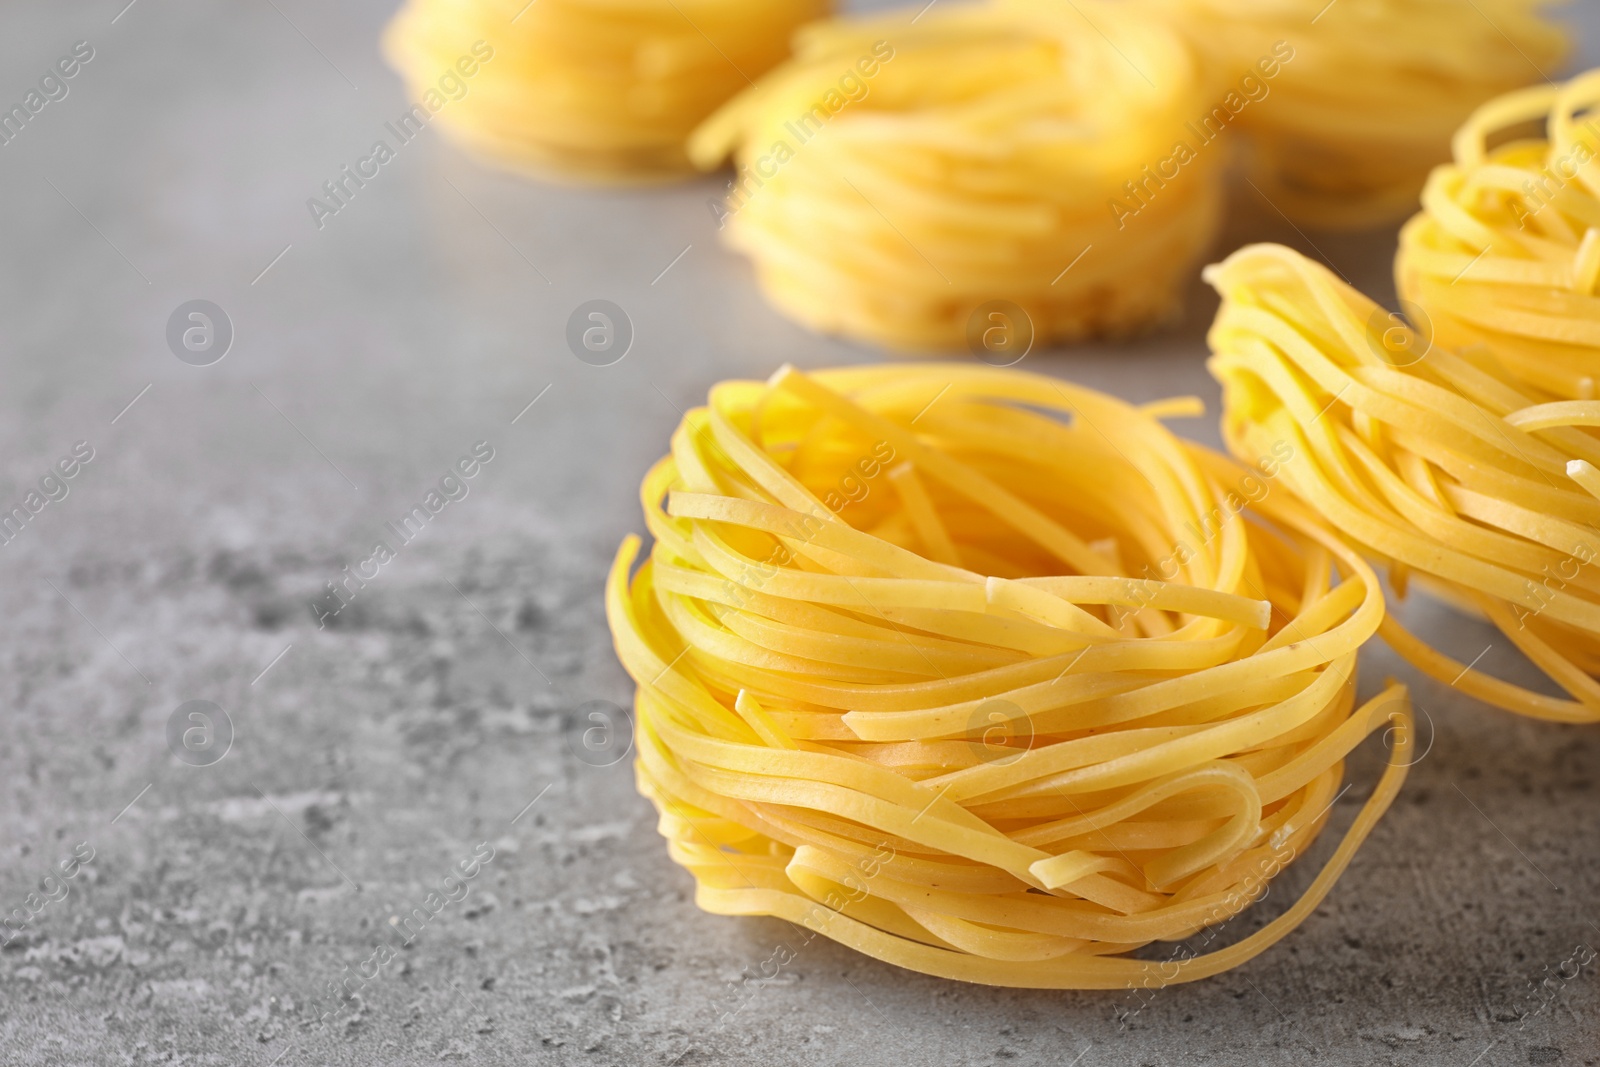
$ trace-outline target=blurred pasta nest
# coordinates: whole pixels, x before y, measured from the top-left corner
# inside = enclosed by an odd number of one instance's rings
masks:
[[[751,255],[768,297],[782,310],[813,328],[910,350],[961,348],[974,312],[989,301],[1006,300],[1028,314],[1032,335],[1044,342],[1137,332],[1172,312],[1177,292],[1217,227],[1224,152],[1201,149],[1171,163],[1167,178],[1150,178],[1151,168],[1170,159],[1183,124],[1205,94],[1187,46],[1158,23],[1091,0],[1065,5],[1044,0],[990,0],[866,18],[843,18],[809,25],[796,35],[794,56],[709,119],[690,141],[693,159],[708,170],[733,155],[737,171],[719,215],[729,243]],[[1148,200],[1135,219],[1121,219],[1110,206],[1138,188]]]
[[[1281,246],[1251,246],[1206,273],[1224,300],[1211,334],[1212,370],[1224,387],[1224,436],[1234,454],[1248,457],[1267,444],[1288,441],[1293,451],[1280,473],[1283,485],[1368,556],[1387,563],[1398,595],[1414,583],[1474,615],[1484,616],[1568,695],[1563,699],[1510,684],[1454,660],[1412,636],[1391,614],[1379,632],[1392,647],[1429,675],[1488,703],[1529,716],[1565,722],[1600,722],[1600,572],[1594,565],[1600,558],[1600,400],[1554,400],[1530,392],[1484,347],[1452,351],[1421,336],[1318,265]]]
[[[1600,121],[1600,71],[1592,71],[1560,86],[1540,86],[1511,94],[1483,106],[1456,135],[1453,162],[1434,171],[1423,194],[1423,210],[1403,228],[1396,271],[1400,293],[1422,311],[1417,326],[1438,343],[1454,347],[1487,345],[1503,367],[1533,392],[1566,399],[1595,399],[1600,378]]]
[[[1399,220],[1411,211],[1431,167],[1447,158],[1449,137],[1478,104],[1506,91],[1547,79],[1570,51],[1565,32],[1542,14],[1555,0],[1213,0],[1131,0],[1146,16],[1167,18],[1185,29],[1216,75],[1227,82],[1246,74],[1280,40],[1294,48],[1295,57],[1271,87],[1272,100],[1248,108],[1238,118],[1254,145],[1253,179],[1275,206],[1299,223],[1331,228],[1372,226]]]
[[[686,137],[705,117],[787,54],[789,37],[798,25],[827,13],[830,0],[498,0],[409,0],[385,33],[385,52],[419,100],[481,39],[493,47],[496,56],[473,81],[470,92],[441,112],[443,124],[475,153],[515,169],[585,181],[615,182],[666,178],[692,172],[684,150]]]
[[[1198,413],[1193,400],[1135,407],[1084,388],[1016,371],[945,363],[800,373],[785,367],[770,382],[726,381],[685,418],[641,488],[653,549],[630,579],[640,541],[624,542],[607,585],[607,611],[620,660],[636,682],[637,784],[656,806],[672,857],[696,878],[698,905],[716,914],[777,916],[901,967],[974,982],[1045,988],[1110,988],[1190,980],[1234,966],[1281,938],[1317,906],[1397,791],[1413,752],[1408,701],[1398,686],[1356,707],[1356,654],[1384,614],[1379,586],[1366,563],[1273,484],[1287,453],[1270,447],[1248,467],[1172,436],[1158,418]],[[1387,771],[1300,899],[1252,935],[1216,952],[1168,951],[1160,962],[1121,955],[1153,941],[1185,938],[1238,914],[1313,843],[1338,798],[1346,754],[1379,728],[1394,745]]]

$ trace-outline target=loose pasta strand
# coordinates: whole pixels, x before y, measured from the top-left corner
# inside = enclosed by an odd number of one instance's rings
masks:
[[[656,806],[672,858],[696,878],[698,905],[717,914],[778,916],[900,967],[971,982],[1041,988],[1116,988],[1194,980],[1242,963],[1290,932],[1324,897],[1397,792],[1413,754],[1409,700],[1398,685],[1357,707],[1356,654],[1383,619],[1381,592],[1369,565],[1278,487],[1282,454],[1269,451],[1246,467],[1169,434],[1154,413],[1190,410],[1187,402],[1140,409],[1072,384],[1010,370],[916,363],[804,373],[785,367],[768,382],[725,382],[687,416],[641,495],[655,546],[641,564],[637,537],[622,544],[607,586],[607,611],[619,658],[636,683],[637,785]],[[1348,752],[1379,729],[1394,743],[1389,768],[1302,898],[1261,930],[1219,951],[1158,964],[1126,955],[1149,942],[1180,940],[1243,911],[1282,868],[1305,853],[1329,819]]]

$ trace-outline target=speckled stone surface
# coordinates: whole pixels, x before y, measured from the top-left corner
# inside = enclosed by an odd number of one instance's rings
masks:
[[[1410,784],[1323,907],[1283,944],[1236,972],[1150,997],[990,990],[906,974],[776,922],[701,915],[688,876],[671,864],[624,759],[580,758],[589,701],[629,702],[632,688],[612,656],[599,596],[616,541],[639,526],[635,484],[685,409],[719,378],[875,358],[871,351],[810,336],[768,311],[741,260],[719,248],[706,204],[716,181],[619,194],[537,186],[476,166],[431,129],[412,141],[319,230],[304,202],[369,147],[405,105],[374,43],[391,3],[99,1],[9,6],[0,38],[0,102],[17,99],[80,40],[94,57],[0,155],[1,501],[10,507],[80,441],[94,456],[0,554],[0,909],[39,906],[0,954],[0,1063],[9,1064],[993,1064],[1592,1064],[1600,1062],[1600,978],[1570,962],[1600,943],[1600,734],[1513,720],[1421,682],[1416,693],[1435,729]],[[1194,391],[1216,406],[1200,339],[1215,303],[1196,282],[1183,323],[1143,344],[1031,355],[1028,366],[1138,398]],[[1393,236],[1298,235],[1262,204],[1241,198],[1222,246],[1274,238],[1323,255],[1386,300]],[[628,358],[605,369],[579,363],[563,340],[568,313],[595,297],[622,304],[637,330]],[[174,308],[195,298],[221,305],[236,333],[226,359],[200,368],[175,359],[164,336]],[[168,749],[169,721],[193,699],[220,706],[234,735],[222,760],[192,767]],[[1493,630],[1414,603],[1406,620],[1494,670],[1529,677]],[[494,457],[410,544],[387,533],[479,441]],[[385,539],[396,551],[350,605],[319,628],[310,604]],[[1255,928],[1310,879],[1297,866],[1226,937]],[[1364,753],[1334,817],[1341,827],[1369,788],[1378,754]],[[1364,691],[1408,670],[1376,647],[1364,663]],[[1578,0],[1590,61],[1600,58],[1600,8]],[[356,994],[326,1026],[331,984]],[[759,981],[781,945],[794,961]],[[1179,427],[1214,442],[1212,420]]]

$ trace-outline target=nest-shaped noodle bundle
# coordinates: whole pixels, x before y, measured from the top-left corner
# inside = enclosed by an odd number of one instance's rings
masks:
[[[1456,136],[1453,162],[1434,171],[1423,194],[1423,210],[1403,228],[1395,272],[1401,295],[1424,309],[1418,328],[1449,347],[1487,344],[1505,368],[1532,389],[1565,399],[1593,399],[1600,391],[1600,118],[1600,71],[1591,71],[1562,86],[1544,86],[1513,93],[1481,108]]]
[[[685,153],[686,137],[705,117],[787,55],[790,36],[799,25],[828,13],[828,0],[428,0],[409,0],[385,32],[385,53],[406,80],[415,100],[439,93],[440,78],[454,79],[457,63],[482,40],[494,56],[470,77],[464,96],[443,93],[440,122],[475,153],[506,166],[544,176],[591,182],[627,182],[668,178],[693,172]]]
[[[734,155],[738,169],[721,216],[728,242],[751,256],[768,296],[781,310],[811,327],[902,349],[953,349],[968,344],[975,311],[995,300],[1021,307],[1032,323],[1006,323],[1041,343],[1136,332],[1165,317],[1217,225],[1222,151],[1174,151],[1184,120],[1203,97],[1194,60],[1179,38],[1159,25],[1090,0],[1066,5],[1047,0],[994,0],[975,4],[948,3],[871,18],[839,19],[809,26],[796,36],[794,57],[710,119],[691,141],[691,155],[707,169]]]
[[[1379,632],[1393,647],[1427,674],[1490,704],[1536,718],[1570,722],[1600,721],[1600,570],[1593,565],[1600,556],[1600,400],[1540,402],[1482,348],[1454,353],[1419,336],[1322,267],[1283,247],[1252,245],[1206,273],[1224,299],[1210,336],[1213,373],[1224,383],[1224,436],[1237,456],[1286,440],[1294,449],[1280,476],[1285,486],[1370,557],[1388,562],[1398,594],[1414,581],[1459,607],[1487,617],[1571,699],[1561,699],[1498,680],[1426,646],[1389,615]]]
[[[1430,168],[1448,158],[1450,136],[1478,105],[1499,94],[1553,75],[1570,49],[1564,31],[1541,14],[1553,0],[1247,0],[1134,0],[1148,15],[1169,17],[1186,30],[1217,76],[1238,93],[1241,80],[1254,76],[1267,93],[1238,112],[1238,124],[1253,140],[1255,156],[1252,178],[1275,206],[1297,222],[1327,228],[1363,227],[1392,222],[1411,212]],[[1259,65],[1281,41],[1294,53],[1274,78],[1262,79]]]
[[[803,374],[786,367],[770,382],[726,381],[686,417],[641,489],[653,550],[630,581],[639,540],[624,542],[608,584],[607,607],[618,655],[637,684],[637,784],[656,805],[672,857],[695,876],[699,906],[717,914],[778,916],[901,967],[967,981],[1039,988],[1108,988],[1191,980],[1240,964],[1292,930],[1322,899],[1399,788],[1411,748],[1409,705],[1400,687],[1355,707],[1356,652],[1382,618],[1382,598],[1368,565],[1271,484],[1284,453],[1270,450],[1251,468],[1172,437],[1157,417],[1198,412],[1193,400],[1136,407],[1074,385],[1006,369],[919,364]],[[1304,896],[1263,929],[1222,951],[1145,962],[1120,955],[1152,941],[1183,938],[1242,911],[1319,833],[1339,792],[1345,754],[1391,720],[1398,740],[1388,770]],[[1240,515],[1251,500],[1270,524]]]

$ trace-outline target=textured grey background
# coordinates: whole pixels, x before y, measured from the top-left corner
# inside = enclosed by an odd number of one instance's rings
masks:
[[[620,536],[639,527],[635,484],[685,409],[718,378],[876,358],[866,349],[809,336],[765,307],[743,262],[719,248],[705,203],[716,181],[622,194],[541,187],[480,168],[428,130],[318,232],[304,204],[337,169],[363,155],[404,103],[374,44],[392,1],[251,0],[213,5],[97,0],[8,6],[0,47],[0,100],[10,104],[79,38],[97,55],[15,143],[0,147],[1,320],[0,500],[9,506],[79,439],[96,458],[0,556],[0,643],[6,744],[0,748],[0,912],[10,912],[81,841],[95,858],[0,956],[0,1061],[7,1064],[640,1063],[644,1064],[1215,1063],[1592,1064],[1600,1060],[1600,988],[1594,968],[1535,989],[1581,946],[1600,946],[1599,746],[1594,731],[1518,722],[1421,683],[1417,696],[1437,728],[1431,752],[1324,908],[1276,949],[1238,971],[1140,1003],[1124,995],[996,991],[905,974],[772,921],[712,918],[692,907],[690,879],[670,863],[626,764],[594,769],[570,755],[581,703],[630,698],[603,624],[601,575]],[[1027,365],[1140,399],[1194,391],[1216,406],[1200,339],[1215,304],[1197,283],[1180,327],[1146,343],[1033,355]],[[306,606],[480,438],[497,453],[471,487],[324,632]],[[321,1032],[308,1025],[317,996],[371,953],[389,916],[408,910],[482,840],[494,843],[494,862],[361,993],[356,1011]],[[580,364],[562,342],[568,312],[596,296],[622,303],[638,328],[632,353],[605,370]],[[180,364],[163,342],[168,314],[197,296],[223,305],[238,333],[227,359],[206,369]],[[238,734],[225,760],[207,768],[180,765],[163,740],[171,711],[190,698],[222,704]],[[1412,604],[1407,619],[1493,670],[1527,674],[1491,630]],[[1313,237],[1320,253],[1386,300],[1393,236]],[[1310,246],[1265,207],[1243,198],[1218,251],[1252,238]],[[1240,929],[1278,911],[1309,874],[1297,868]],[[800,952],[773,982],[747,982],[782,943]],[[1372,779],[1368,755],[1335,816],[1344,825]],[[1600,10],[1580,0],[1589,58],[1600,57]],[[1365,690],[1396,668],[1378,648],[1366,662]],[[1214,441],[1210,417],[1182,430]]]

